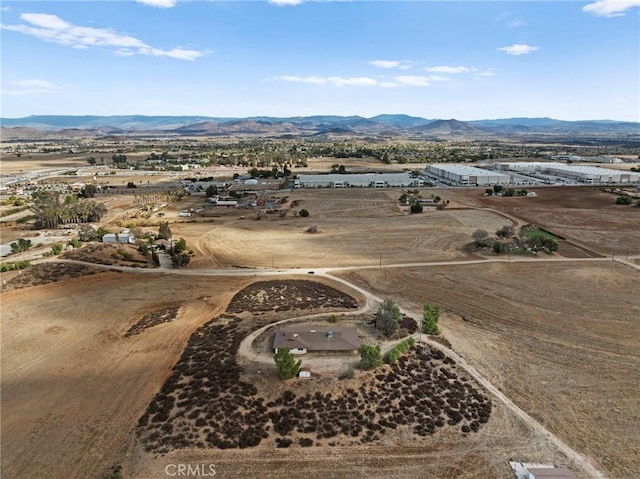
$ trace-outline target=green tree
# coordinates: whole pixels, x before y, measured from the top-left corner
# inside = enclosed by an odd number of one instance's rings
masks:
[[[494,193],[498,194],[499,193],[503,191],[503,186],[499,185],[494,185],[493,188]]]
[[[494,191],[492,190],[494,189],[488,188],[486,189],[485,190],[485,194],[488,196],[493,196]]]
[[[183,239],[185,238],[180,238],[174,245],[174,253],[177,254],[181,253],[187,250],[187,245],[186,240]]]
[[[129,181],[126,186],[128,189],[137,188],[137,186],[133,181]]]
[[[410,209],[410,213],[413,214],[418,214],[423,212],[423,207],[419,202],[415,202],[411,205]]]
[[[486,246],[487,246],[487,240],[489,236],[489,234],[486,230],[482,229],[477,229],[472,233],[472,237],[474,240],[474,246],[477,248],[482,248]]]
[[[93,184],[86,184],[82,192],[82,196],[86,198],[94,198],[97,192],[97,186]]]
[[[498,241],[496,241],[493,246],[493,252],[499,254],[503,254],[507,252],[507,248],[506,248],[505,244]]]
[[[432,305],[428,303],[424,303],[423,310],[422,330],[427,334],[436,335],[440,334],[438,323],[441,311],[440,306],[436,305]]]
[[[13,254],[25,251],[29,249],[32,245],[32,244],[31,240],[21,238],[14,242],[9,245]]]
[[[97,234],[95,229],[91,226],[87,224],[82,224],[78,231],[79,240],[85,242],[93,241],[97,239]]]
[[[207,187],[205,191],[206,197],[210,198],[217,195],[218,193],[218,188],[214,185],[212,184]]]
[[[171,257],[173,266],[177,268],[184,267],[185,267],[189,264],[190,260],[191,259],[189,254],[180,252],[181,253],[174,253]]]
[[[382,360],[381,349],[379,345],[374,346],[370,345],[363,344],[359,346],[358,351],[361,359],[360,362],[360,368],[367,370],[373,369],[381,365],[383,362]]]
[[[375,325],[378,330],[381,331],[384,336],[389,337],[393,335],[398,330],[401,313],[399,309],[392,300],[387,299],[381,305],[375,316]]]
[[[501,238],[508,238],[514,236],[515,232],[515,229],[513,225],[504,225],[503,227],[496,231],[496,235]]]
[[[309,211],[305,209],[301,209],[299,212],[299,216],[304,217],[309,217],[310,215]]]
[[[51,246],[51,254],[54,255],[59,255],[62,251],[63,247],[61,243],[56,243]]]
[[[626,195],[622,195],[617,197],[615,203],[621,205],[631,205],[633,200],[631,196]]]
[[[284,380],[295,377],[299,372],[301,364],[301,360],[296,361],[295,357],[288,347],[277,348],[274,359],[278,372],[279,377]]]

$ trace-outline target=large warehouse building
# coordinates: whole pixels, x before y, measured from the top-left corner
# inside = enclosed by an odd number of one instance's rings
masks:
[[[454,185],[467,186],[504,185],[512,184],[512,179],[510,175],[487,170],[460,164],[439,164],[435,165],[430,165],[427,170],[430,175],[436,176],[446,183]]]
[[[519,172],[527,174],[541,174],[557,176],[575,181],[586,183],[600,183],[623,184],[636,183],[640,181],[640,173],[637,173],[624,170],[618,170],[586,165],[567,165],[562,163],[550,162],[518,162],[510,163],[506,162],[504,163],[497,163],[496,166],[499,170],[506,170]]]
[[[318,175],[304,174],[298,175],[294,182],[294,188],[313,188],[326,187],[337,188],[360,187],[385,188],[390,187],[415,187],[424,186],[424,182],[421,178],[412,176],[409,172],[405,173],[374,173],[352,174],[316,174]]]

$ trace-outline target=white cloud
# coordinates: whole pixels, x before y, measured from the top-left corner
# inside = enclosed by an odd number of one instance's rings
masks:
[[[589,13],[595,16],[614,17],[625,16],[625,11],[631,8],[640,6],[640,0],[597,0],[596,2],[585,5],[582,9],[584,12]]]
[[[55,94],[62,90],[64,86],[55,84],[46,80],[32,79],[26,79],[24,80],[16,80],[8,82],[9,89],[3,89],[2,94],[5,95],[23,95],[46,94]]]
[[[460,66],[436,66],[427,68],[427,71],[438,73],[454,74],[465,73],[472,71],[472,69],[468,67]]]
[[[278,79],[289,82],[319,85],[331,85],[339,87],[352,86],[367,87],[382,86],[389,87],[390,85],[384,82],[381,82],[375,79],[366,77],[341,77],[337,76],[325,77],[309,76],[311,77],[286,76],[282,76]]]
[[[496,70],[492,68],[489,68],[489,69],[475,73],[475,76],[485,77],[489,77],[496,76],[497,74]]]
[[[269,0],[269,3],[278,6],[295,6],[304,3],[304,0]]]
[[[312,84],[323,85],[327,83],[328,79],[314,76],[310,77],[286,76],[281,76],[280,79],[284,81],[298,83],[303,83]]]
[[[366,77],[353,77],[349,78],[339,77],[329,77],[328,80],[338,87],[351,86],[364,86],[368,87],[373,86],[379,86],[379,82],[374,79]]]
[[[0,28],[33,36],[45,41],[56,43],[75,48],[82,49],[99,47],[113,49],[116,55],[132,55],[136,54],[158,56],[164,56],[184,60],[194,60],[204,55],[201,51],[178,48],[174,48],[170,50],[164,50],[153,47],[130,35],[119,33],[109,29],[77,26],[64,21],[55,15],[36,13],[26,13],[21,15],[21,19],[27,24],[9,25],[0,24]]]
[[[388,69],[397,68],[401,70],[408,70],[413,67],[412,62],[408,61],[386,60],[375,60],[368,63],[371,65],[379,68]]]
[[[522,55],[527,54],[540,49],[536,46],[533,46],[525,44],[512,44],[512,45],[499,48],[497,49],[511,55]]]
[[[405,86],[420,87],[425,87],[429,86],[431,81],[430,77],[420,76],[415,76],[408,75],[404,76],[397,76],[393,79],[398,83]]]
[[[177,2],[177,0],[135,0],[138,2],[147,5],[160,8],[170,8],[175,6]]]
[[[440,81],[447,81],[447,78],[439,76],[421,76],[401,75],[388,79],[378,79],[367,77],[345,77],[335,76],[325,77],[311,76],[307,77],[291,76],[281,76],[277,78],[282,81],[318,85],[327,85],[339,87],[345,87],[349,86],[358,87],[377,87],[386,88],[409,87],[426,87],[431,85],[431,82]]]
[[[368,62],[372,65],[376,67],[387,69],[399,67],[402,63],[400,61],[378,60]]]

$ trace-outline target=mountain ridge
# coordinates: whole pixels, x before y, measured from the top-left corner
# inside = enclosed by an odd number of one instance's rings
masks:
[[[587,120],[571,121],[542,117],[524,117],[462,121],[454,119],[429,119],[401,114],[382,114],[368,118],[358,116],[320,115],[289,117],[256,116],[241,118],[194,116],[175,116],[117,115],[109,116],[87,115],[76,116],[68,115],[36,115],[20,118],[0,118],[3,138],[18,138],[20,131],[11,129],[32,129],[43,133],[43,137],[60,136],[80,136],[84,132],[89,136],[101,136],[109,133],[121,135],[215,136],[228,135],[292,135],[307,136],[320,134],[324,132],[360,135],[403,135],[445,138],[460,137],[514,136],[537,134],[640,135],[640,122],[631,122],[611,120]],[[28,136],[36,137],[36,133],[31,132]]]

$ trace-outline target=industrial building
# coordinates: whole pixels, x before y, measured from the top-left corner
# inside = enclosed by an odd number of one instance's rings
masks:
[[[506,170],[533,175],[550,175],[564,178],[579,182],[593,184],[630,184],[640,182],[640,173],[637,173],[624,170],[618,170],[586,165],[567,165],[562,163],[552,162],[515,162],[511,163],[507,162],[503,163],[496,163],[496,168],[502,171]]]
[[[404,173],[373,173],[351,174],[304,174],[298,175],[294,182],[294,188],[318,188],[323,187],[338,188],[361,187],[370,188],[407,187],[417,187],[424,186],[424,181],[418,177],[413,177],[409,172]]]
[[[509,185],[513,182],[510,175],[460,164],[438,164],[436,165],[430,165],[427,170],[428,174],[436,176],[440,179],[449,184],[463,186]]]

